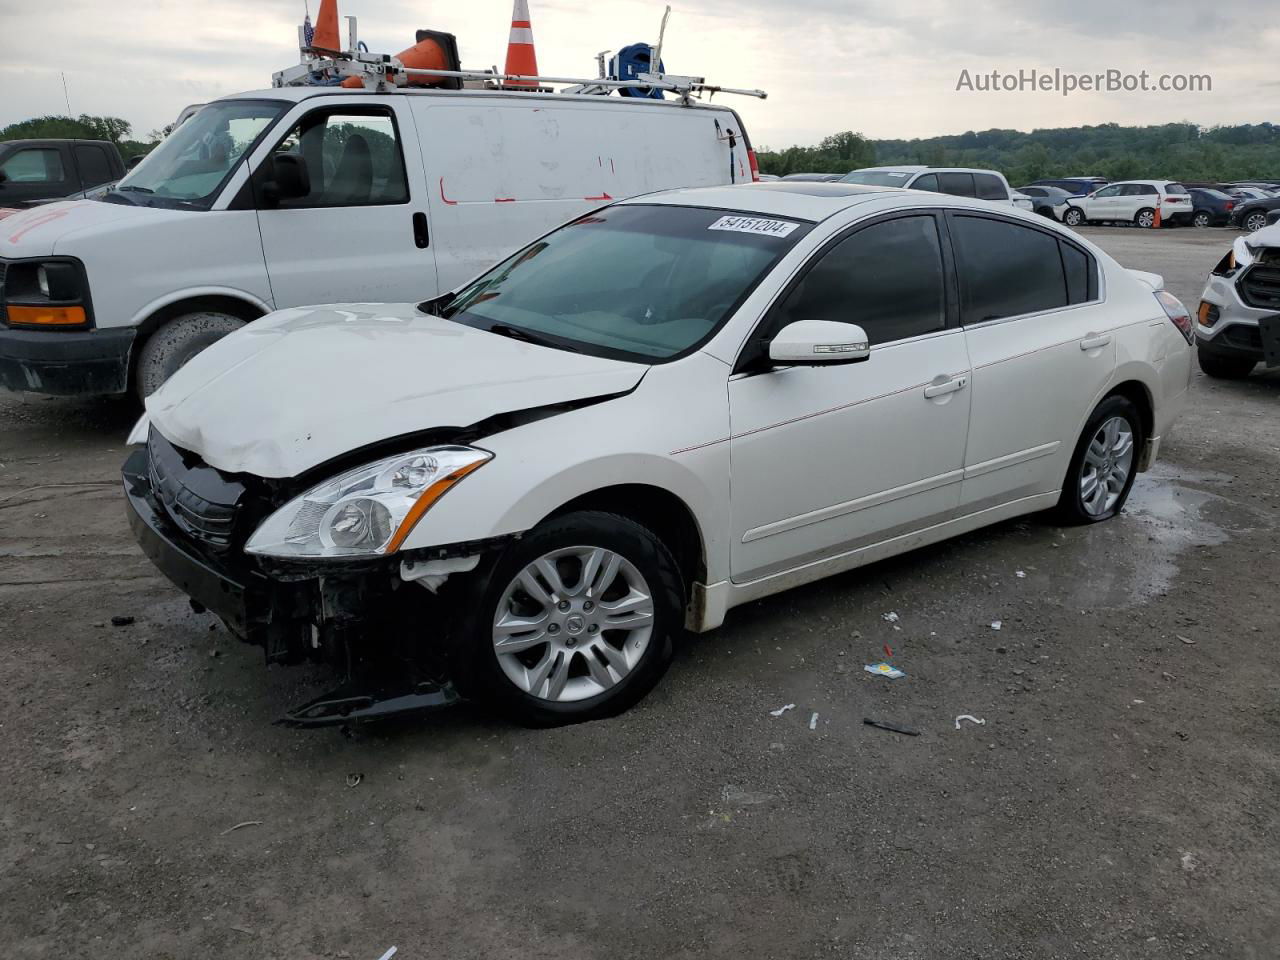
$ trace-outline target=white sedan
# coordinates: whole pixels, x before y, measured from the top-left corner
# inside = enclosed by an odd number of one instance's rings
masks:
[[[1154,275],[1129,272],[1087,241],[1043,218],[971,199],[869,186],[787,182],[668,192],[608,206],[555,230],[454,294],[421,304],[365,304],[288,309],[247,325],[196,357],[150,399],[123,473],[134,531],[146,554],[195,601],[278,662],[327,659],[347,669],[342,688],[287,715],[298,724],[350,721],[477,696],[534,725],[610,716],[636,702],[660,680],[681,630],[712,631],[735,606],[1011,517],[1051,509],[1066,523],[1102,522],[1118,513],[1185,401],[1191,373],[1191,318]]]

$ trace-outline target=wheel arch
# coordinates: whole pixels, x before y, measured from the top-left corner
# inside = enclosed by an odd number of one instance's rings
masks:
[[[128,378],[130,391],[134,390],[138,357],[151,336],[169,321],[186,314],[198,312],[218,312],[237,317],[247,322],[263,316],[272,310],[268,304],[237,291],[214,289],[206,291],[188,291],[168,299],[149,304],[139,312],[134,324],[136,332],[130,352]]]
[[[677,561],[687,594],[695,582],[705,582],[707,566],[705,541],[693,510],[676,494],[665,488],[645,483],[626,483],[602,487],[572,498],[550,512],[543,521],[581,510],[596,510],[616,514],[632,520],[650,530],[665,544]]]

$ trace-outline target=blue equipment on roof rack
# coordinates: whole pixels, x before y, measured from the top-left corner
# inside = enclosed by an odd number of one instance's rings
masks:
[[[610,62],[610,79],[622,81],[636,78],[641,74],[652,72],[651,58],[653,54],[651,46],[646,43],[636,43],[620,49]],[[637,87],[628,87],[618,89],[619,95],[640,98],[663,99],[663,93],[660,89]],[[665,72],[660,60],[656,72],[660,74]]]

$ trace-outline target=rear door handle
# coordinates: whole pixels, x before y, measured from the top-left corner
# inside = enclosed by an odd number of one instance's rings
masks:
[[[1079,341],[1079,346],[1082,351],[1087,351],[1106,346],[1111,342],[1112,338],[1110,334],[1103,334],[1099,335],[1091,335]]]
[[[958,376],[944,382],[932,383],[924,388],[924,396],[930,399],[956,392],[967,387],[968,376]]]
[[[426,249],[429,245],[428,221],[425,213],[419,212],[413,214],[412,221],[415,244],[419,249]]]

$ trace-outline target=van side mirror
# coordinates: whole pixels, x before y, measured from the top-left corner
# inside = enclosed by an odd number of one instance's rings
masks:
[[[282,199],[296,199],[307,196],[311,190],[309,174],[306,162],[301,155],[284,153],[276,155],[273,159],[273,178],[278,197]]]
[[[804,320],[788,324],[770,341],[768,350],[770,361],[778,365],[827,365],[848,363],[868,360],[870,352],[868,336],[859,325],[825,320]]]

